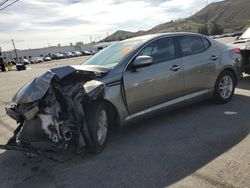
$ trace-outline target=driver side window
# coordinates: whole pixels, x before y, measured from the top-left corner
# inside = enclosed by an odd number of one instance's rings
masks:
[[[159,39],[148,44],[139,54],[139,56],[150,56],[154,59],[154,63],[159,63],[174,59],[175,57],[175,49],[173,39],[170,37],[165,38]]]

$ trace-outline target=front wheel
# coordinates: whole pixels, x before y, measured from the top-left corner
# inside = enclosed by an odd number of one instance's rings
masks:
[[[221,104],[229,102],[232,98],[233,97],[236,85],[236,79],[234,75],[231,71],[225,71],[221,73],[216,82],[216,84],[214,90],[214,98],[215,102]]]
[[[92,103],[89,107],[87,111],[87,117],[86,117],[89,130],[93,143],[93,146],[89,149],[92,151],[96,153],[97,153],[101,152],[106,145],[107,141],[109,124],[108,113],[105,103],[100,101],[99,101]]]

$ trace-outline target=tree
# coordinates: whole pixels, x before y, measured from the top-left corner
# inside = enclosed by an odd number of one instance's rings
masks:
[[[84,42],[76,42],[76,46],[79,46],[84,45]]]
[[[224,28],[220,25],[214,22],[212,22],[210,28],[210,35],[219,35],[224,33]]]
[[[198,28],[198,33],[206,35],[209,35],[208,27],[207,24],[205,24],[201,26]]]

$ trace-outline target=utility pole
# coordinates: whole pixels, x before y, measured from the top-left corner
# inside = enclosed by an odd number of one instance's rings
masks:
[[[16,62],[18,62],[18,57],[16,49],[15,44],[13,39],[11,39],[13,45],[16,58]]]

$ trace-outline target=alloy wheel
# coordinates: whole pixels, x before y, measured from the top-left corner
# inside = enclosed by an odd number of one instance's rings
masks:
[[[227,99],[232,95],[233,89],[233,85],[234,85],[233,81],[231,77],[227,75],[225,75],[221,80],[219,86],[219,91],[220,95],[223,99]]]

